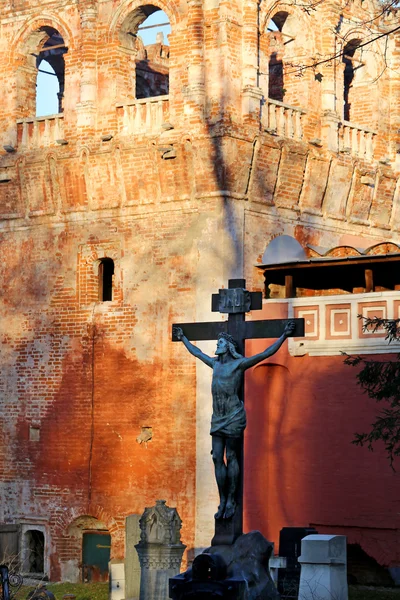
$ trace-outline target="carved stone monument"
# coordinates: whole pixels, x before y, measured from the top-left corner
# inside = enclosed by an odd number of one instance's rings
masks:
[[[180,540],[181,520],[175,508],[168,507],[165,500],[157,500],[154,507],[146,508],[140,520],[141,540],[135,547],[138,553],[141,569],[140,600],[168,600],[168,583],[170,578],[179,573],[183,553],[186,547]]]

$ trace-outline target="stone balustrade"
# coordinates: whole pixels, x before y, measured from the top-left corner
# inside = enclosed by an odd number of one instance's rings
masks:
[[[377,132],[344,120],[339,125],[339,151],[346,152],[363,159],[372,160],[374,153],[374,138],[377,134]]]
[[[261,121],[263,128],[268,132],[283,137],[299,140],[303,138],[302,123],[302,116],[307,112],[300,108],[292,106],[270,98],[265,98],[263,102],[261,116]]]
[[[396,352],[400,352],[400,343],[394,342],[389,345],[386,339],[386,330],[379,330],[375,332],[363,329],[363,320],[357,317],[371,318],[376,317],[388,319],[395,319],[400,318],[400,291],[381,291],[368,293],[302,297],[279,301],[288,303],[288,310],[289,318],[305,318],[305,336],[301,339],[289,339],[289,350],[292,355],[300,356],[306,354],[314,356],[331,355],[339,355],[343,352],[362,354],[378,354]]]
[[[118,132],[122,134],[129,135],[140,133],[149,134],[160,132],[163,123],[167,122],[169,118],[169,95],[164,95],[132,101],[131,103],[117,105],[118,123]]]
[[[52,146],[54,146],[58,143],[63,142],[64,138],[64,114],[56,114],[48,116],[22,119],[17,121],[17,142],[18,148],[26,150]]]

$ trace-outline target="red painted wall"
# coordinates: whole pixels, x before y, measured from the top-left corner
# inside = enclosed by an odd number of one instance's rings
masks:
[[[249,372],[246,379],[246,404],[248,424],[245,436],[245,530],[259,529],[278,546],[280,528],[287,526],[315,526],[319,533],[334,533],[347,535],[349,543],[358,543],[381,564],[394,565],[400,563],[400,554],[398,542],[400,481],[398,474],[391,470],[382,448],[378,446],[374,452],[350,444],[356,431],[366,431],[373,420],[377,408],[374,401],[361,394],[356,382],[356,369],[344,365],[342,356],[305,357],[290,357],[286,341],[278,353]],[[287,316],[287,304],[264,304],[257,318],[281,318]],[[251,355],[261,351],[274,340],[254,340],[246,343],[246,354]]]

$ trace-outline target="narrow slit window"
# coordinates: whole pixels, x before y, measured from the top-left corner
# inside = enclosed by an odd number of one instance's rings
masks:
[[[99,300],[104,302],[113,300],[113,285],[114,265],[114,261],[110,258],[105,258],[100,261],[99,268]]]

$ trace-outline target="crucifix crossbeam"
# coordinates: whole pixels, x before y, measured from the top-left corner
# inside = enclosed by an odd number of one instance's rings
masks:
[[[190,353],[213,369],[213,415],[211,424],[212,452],[216,477],[221,503],[215,516],[215,535],[212,541],[212,545],[232,544],[243,532],[243,434],[246,424],[244,405],[243,375],[246,369],[257,364],[277,351],[288,336],[304,337],[304,319],[289,319],[246,321],[245,314],[252,310],[262,309],[262,294],[245,290],[245,280],[241,279],[229,280],[228,289],[220,289],[218,294],[212,295],[212,311],[228,315],[228,319],[220,322],[192,323],[173,324],[172,341],[182,341]],[[253,357],[244,357],[245,339],[278,338],[275,342],[263,352]],[[190,341],[213,340],[218,339],[216,357],[207,356]]]
[[[245,312],[262,309],[262,292],[248,292],[245,288],[245,279],[231,279],[228,289],[221,289],[218,294],[212,294],[212,312],[228,313],[228,320],[219,322],[184,323],[173,325],[181,327],[188,339],[194,341],[216,340],[221,333],[228,333],[235,338],[239,351],[243,352],[245,339],[260,339],[277,338],[281,335],[288,319],[278,319],[249,321],[245,321]],[[295,326],[292,337],[304,337],[304,319],[293,319]],[[179,341],[173,332],[172,341]]]

